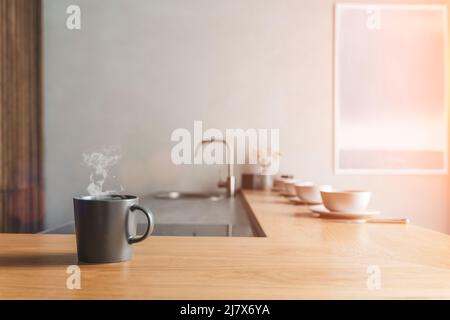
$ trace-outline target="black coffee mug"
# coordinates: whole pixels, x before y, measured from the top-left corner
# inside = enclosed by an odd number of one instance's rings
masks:
[[[80,262],[95,263],[110,263],[131,260],[133,252],[132,244],[142,241],[148,237],[153,231],[154,225],[154,219],[151,211],[138,205],[139,201],[137,196],[108,195],[106,196],[87,196],[74,198],[74,212],[76,235],[78,258]],[[137,228],[133,211],[139,211],[143,213],[147,220],[147,228],[144,234],[139,236],[134,236]]]

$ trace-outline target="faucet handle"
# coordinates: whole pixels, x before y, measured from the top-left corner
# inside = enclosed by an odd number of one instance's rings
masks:
[[[227,182],[223,180],[220,180],[217,185],[219,188],[227,188]]]
[[[219,188],[223,188],[227,189],[227,195],[233,197],[235,194],[235,187],[236,189],[235,182],[235,177],[233,176],[229,176],[226,181],[221,180],[220,182],[219,180],[218,186]]]

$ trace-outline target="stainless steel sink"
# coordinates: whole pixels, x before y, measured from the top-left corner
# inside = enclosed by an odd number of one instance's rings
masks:
[[[168,200],[190,199],[208,199],[212,201],[217,201],[224,198],[224,196],[219,194],[200,193],[184,192],[172,191],[168,191],[170,192],[160,192],[153,195],[153,198],[157,199]]]
[[[237,194],[235,198],[229,198],[224,195],[208,193],[174,192],[161,192],[140,197],[140,204],[152,210],[156,223],[153,235],[160,236],[195,236],[200,237],[204,236],[233,237],[264,237],[265,235],[261,228],[248,208],[241,194]],[[75,232],[75,225],[71,222],[53,229],[46,230],[42,233],[53,234],[70,234]],[[138,234],[143,233],[146,225],[142,215],[137,215],[136,221],[138,224]]]

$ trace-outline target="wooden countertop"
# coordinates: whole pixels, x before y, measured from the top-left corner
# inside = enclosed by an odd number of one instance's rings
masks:
[[[273,193],[253,191],[244,191],[244,196],[268,238],[234,238],[152,237],[136,246],[133,260],[125,263],[98,265],[81,265],[81,290],[70,290],[66,288],[66,268],[77,263],[75,237],[71,235],[24,235],[0,234],[0,299],[89,299],[93,298],[108,299],[311,299],[450,298],[450,236],[411,225],[362,224],[344,223],[308,217],[306,207],[292,205],[285,199]],[[381,290],[369,290],[367,284],[369,266],[378,266],[380,271]]]

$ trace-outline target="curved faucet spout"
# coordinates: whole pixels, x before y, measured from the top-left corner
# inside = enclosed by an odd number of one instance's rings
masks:
[[[213,136],[210,140],[203,140],[197,147],[195,151],[195,155],[198,151],[198,147],[201,145],[216,143],[222,144],[226,147],[227,153],[226,159],[227,163],[228,173],[227,179],[225,182],[220,180],[218,186],[226,188],[228,197],[234,197],[235,193],[235,180],[233,162],[233,151],[232,149],[225,139],[217,139]]]

